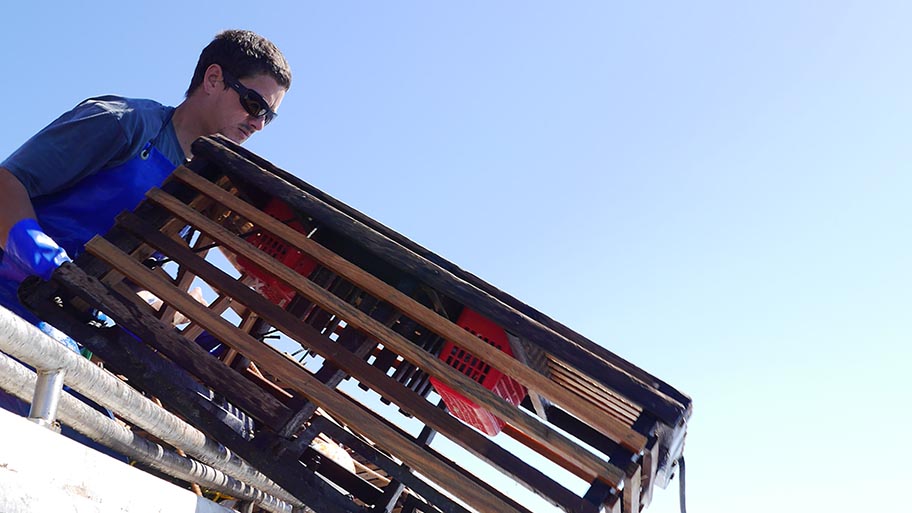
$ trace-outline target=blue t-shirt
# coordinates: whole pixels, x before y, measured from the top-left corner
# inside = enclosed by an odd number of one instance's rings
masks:
[[[0,164],[20,180],[32,199],[60,191],[101,170],[119,165],[133,158],[150,142],[176,166],[181,164],[185,158],[170,119],[175,109],[151,100],[125,98],[117,96],[102,96],[86,100],[62,115],[31,138]]]

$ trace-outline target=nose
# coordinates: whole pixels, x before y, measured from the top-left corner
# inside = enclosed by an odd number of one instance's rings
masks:
[[[261,117],[255,117],[248,115],[248,125],[255,131],[259,131],[263,129],[265,125],[265,116]]]

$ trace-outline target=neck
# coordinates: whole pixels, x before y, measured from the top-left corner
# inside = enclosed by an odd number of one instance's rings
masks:
[[[186,99],[177,107],[172,117],[172,121],[178,141],[187,159],[192,158],[192,151],[191,146],[193,141],[202,136],[205,135],[205,131],[199,122],[201,118],[197,113],[200,107],[190,99]]]

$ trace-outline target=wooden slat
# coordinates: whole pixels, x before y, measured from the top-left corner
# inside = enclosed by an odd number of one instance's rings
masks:
[[[577,394],[602,411],[628,426],[634,422],[638,415],[634,414],[613,402],[610,397],[605,395],[596,389],[586,386],[587,384],[567,376],[561,373],[553,373],[554,381],[569,390]]]
[[[613,496],[605,503],[604,508],[600,513],[622,513],[622,500],[617,496]]]
[[[248,312],[248,314],[242,318],[239,328],[242,332],[249,333],[259,317],[253,312]],[[233,348],[229,348],[220,359],[227,365],[231,365],[238,354],[237,350]]]
[[[141,280],[153,293],[172,302],[182,311],[192,316],[213,335],[244,352],[255,354],[264,364],[268,364],[271,372],[347,424],[361,427],[371,433],[372,439],[380,446],[395,453],[403,460],[426,476],[446,485],[450,491],[480,511],[493,513],[520,512],[495,495],[472,485],[461,474],[429,457],[425,451],[400,434],[374,421],[370,414],[363,411],[361,406],[351,402],[326,387],[298,365],[270,348],[261,351],[263,344],[211,312],[168,282],[159,278],[104,239],[95,237],[86,246],[86,250],[121,272]],[[251,306],[260,303],[256,309],[265,319],[288,334],[298,334],[302,342],[313,344],[319,337],[301,337],[294,319],[286,319],[287,313],[258,296],[245,301]],[[435,419],[436,415],[425,415],[424,422],[436,424],[444,431],[450,431],[452,419],[444,414]],[[476,452],[482,447],[492,450],[487,439],[462,435],[457,438],[462,440],[473,438],[479,443],[470,451]],[[232,283],[252,294],[257,294],[226,276],[224,280],[206,280],[219,282],[228,293]],[[335,361],[351,365],[342,354],[336,356]],[[370,375],[373,368],[368,366],[359,376]],[[201,269],[193,269],[200,277],[205,276]],[[200,259],[207,266],[220,273],[224,273]],[[481,453],[481,457],[490,460],[490,454]],[[425,405],[434,410],[433,406],[424,401]],[[188,264],[188,259],[182,258],[183,264]],[[199,258],[193,254],[184,256]]]
[[[139,307],[147,311],[149,314],[157,317],[157,313],[153,307],[136,294],[136,292],[132,289],[122,280],[120,280],[110,287]]]
[[[239,317],[243,318],[247,318],[249,314],[247,308],[239,304],[233,304],[233,299],[228,296],[220,294],[213,302],[209,304],[209,309],[219,316],[230,307],[236,312]],[[204,331],[202,327],[191,321],[191,323],[182,330],[181,334],[190,340],[194,340]],[[251,279],[245,275],[243,275],[237,280],[249,286]]]
[[[169,218],[163,222],[160,232],[176,238],[185,225],[179,219]],[[124,279],[124,275],[112,270],[108,269],[98,276],[102,282],[111,287],[117,289],[116,284]],[[151,256],[155,251],[146,245],[140,245],[128,253],[136,260],[143,261]],[[211,198],[203,196],[196,196],[189,203],[194,209],[200,209],[210,206],[214,203]],[[166,179],[166,183],[172,180],[170,176]]]
[[[590,397],[590,401],[594,401],[600,406],[612,409],[623,415],[636,417],[640,412],[638,409],[630,409],[627,404],[622,401],[617,400],[616,396],[607,393],[601,388],[594,386],[592,382],[578,375],[561,368],[554,368],[551,373],[552,379],[556,382],[564,386],[571,386],[575,389],[584,391]]]
[[[422,496],[446,513],[470,513],[466,509],[458,504],[423,480],[414,475],[408,468],[395,462],[375,448],[360,438],[322,416],[317,416],[313,421],[312,427],[316,430],[327,434],[344,445],[354,450],[357,455],[383,471],[387,475],[407,485],[416,493]]]
[[[499,493],[498,488],[493,484],[476,476],[444,455],[428,445],[433,434],[426,426],[415,440],[417,444],[424,447],[425,452],[452,468],[474,483],[476,487],[484,488],[494,493]],[[580,498],[573,493],[564,500],[553,504],[561,506],[569,512],[582,513],[576,507]],[[385,425],[407,437],[413,439],[412,435],[375,412],[370,412],[374,417],[376,422]],[[508,496],[508,499],[515,508],[520,509],[526,508]],[[610,485],[600,480],[595,480],[610,489]],[[537,488],[528,488],[534,492],[538,492]],[[436,501],[429,501],[436,505]],[[427,495],[422,498],[428,499]],[[416,489],[419,494],[424,495]],[[567,504],[572,506],[567,508]]]
[[[559,375],[555,375],[555,382],[564,386],[570,391],[577,394],[582,398],[590,402],[593,408],[597,408],[602,413],[620,422],[631,424],[635,421],[635,417],[631,418],[616,410],[610,408],[602,401],[600,397],[595,395],[588,389],[579,385],[578,383],[571,381],[564,381],[564,378]]]
[[[188,290],[196,276],[180,266],[175,282],[178,288],[182,290]],[[167,323],[171,322],[177,312],[174,308],[169,305],[164,305],[161,310],[159,317]],[[212,242],[207,236],[200,235],[195,243],[194,248],[201,248]],[[204,258],[208,252],[208,250],[198,253]]]
[[[575,511],[578,513],[603,513],[604,506],[610,501],[614,501],[617,497],[617,491],[609,488],[599,481],[593,481],[583,497]]]
[[[592,386],[591,382],[581,379],[576,375],[568,374],[562,370],[557,370],[551,374],[555,382],[563,386],[584,398],[593,405],[615,418],[629,426],[639,416],[640,411],[632,410],[624,403],[616,400],[616,397],[605,393],[602,389]]]
[[[549,447],[531,439],[522,432],[507,424],[503,428],[503,433],[537,453],[545,456],[550,460],[577,477],[585,481],[591,481],[595,479],[595,475],[564,459],[558,454],[553,451]]]
[[[642,492],[641,483],[642,470],[638,465],[631,474],[627,476],[625,483],[625,487],[623,491],[624,511],[632,513],[639,513],[640,509],[640,497]]]
[[[327,292],[285,266],[280,264],[228,230],[202,216],[174,198],[154,188],[147,195],[149,199],[159,204],[232,250],[291,285],[300,293],[323,308],[342,316],[350,324],[364,331],[423,369],[429,374],[439,377],[471,400],[484,405],[501,418],[519,428],[541,443],[549,445],[565,458],[587,469],[614,486],[620,485],[623,474],[621,470],[599,459],[572,442],[565,436],[525,414],[493,393],[354,307]],[[388,380],[384,373],[381,381],[365,382],[364,376],[348,368],[348,372],[378,391],[384,388]],[[138,227],[134,226],[136,218],[126,214],[119,219],[122,226],[140,235]],[[326,349],[313,348],[338,365],[331,353],[338,353],[338,348],[321,343]],[[633,440],[645,442],[645,437],[626,428],[622,439],[629,443]],[[427,309],[437,324],[448,323],[464,337],[466,332]],[[141,236],[154,245],[158,245],[152,238],[167,244],[166,238],[143,232]],[[542,377],[503,353],[495,350],[507,360],[533,374]],[[388,295],[381,298],[389,302],[390,296],[402,294],[386,286]],[[468,339],[490,351],[487,344],[470,335]],[[558,389],[564,395],[568,395],[564,389],[559,389],[549,380],[548,387]],[[359,359],[354,359],[359,366],[367,366]],[[400,396],[387,392],[389,399]],[[599,417],[599,422],[605,422],[606,417]],[[181,259],[186,266],[187,260]]]
[[[372,485],[378,488],[385,488],[391,481],[388,477],[382,474],[375,469],[356,460],[355,459],[354,464],[357,476]]]
[[[407,296],[293,229],[281,223],[250,205],[220,189],[188,170],[179,169],[174,172],[174,177],[188,184],[288,242],[313,257],[325,266],[379,298],[397,307],[412,319],[484,360],[491,365],[600,429],[606,435],[634,451],[640,451],[645,444],[646,439],[612,418],[594,414],[592,408],[542,375],[469,333]],[[233,242],[232,251],[246,251],[244,245],[227,239],[227,231],[206,219],[182,203],[168,197],[166,193],[153,189],[147,197],[160,204],[167,203],[169,210],[197,227],[206,226],[208,230],[224,233],[216,238],[227,245]],[[303,282],[297,275],[286,268],[275,274],[294,287],[314,288]],[[416,363],[415,356],[405,354],[415,346],[409,342],[404,349],[389,345]],[[507,413],[503,418],[518,426],[528,422],[513,418]],[[421,367],[441,367],[435,362],[426,362]],[[487,406],[489,401],[481,401],[474,397],[469,398]],[[298,290],[309,297],[309,291]],[[501,416],[502,411],[493,412]],[[461,390],[462,384],[455,384]]]
[[[588,376],[579,372],[578,370],[568,366],[557,360],[551,359],[549,362],[549,368],[552,375],[559,374],[570,380],[574,381],[584,386],[599,395],[605,397],[606,401],[611,403],[620,410],[627,412],[634,416],[638,416],[644,410],[635,404]]]
[[[507,337],[516,359],[525,365],[535,370],[544,376],[550,378],[550,371],[547,365],[547,357],[541,349],[536,346],[525,343],[522,339],[507,332]],[[529,399],[537,416],[543,419],[547,419],[546,414],[546,409],[550,402],[533,389],[528,390]]]
[[[651,502],[656,483],[659,458],[659,451],[660,447],[657,439],[651,439],[647,445],[643,458],[641,484],[642,489],[640,503],[643,508],[648,507]]]

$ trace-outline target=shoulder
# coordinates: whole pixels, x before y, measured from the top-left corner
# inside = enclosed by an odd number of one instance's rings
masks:
[[[150,100],[140,100],[114,96],[102,96],[86,100],[64,113],[28,140],[4,161],[0,165],[9,170],[24,184],[32,197],[49,194],[70,186],[77,181],[105,168],[114,166],[129,160],[141,151],[143,147],[155,138],[169,122],[172,109]]]
[[[166,106],[154,100],[129,98],[119,96],[108,95],[88,99],[79,104],[74,111],[82,111],[85,115],[106,117],[108,123],[114,123],[126,144],[121,158],[111,161],[110,166],[116,165],[131,158],[137,154],[150,142],[164,151],[169,160],[180,163],[184,158],[174,136],[169,137],[173,130],[168,130],[174,107]]]
[[[101,116],[119,124],[128,140],[137,139],[144,140],[143,144],[155,137],[169,120],[174,109],[153,100],[128,98],[119,96],[107,95],[87,99],[80,103],[72,112],[77,116]]]

